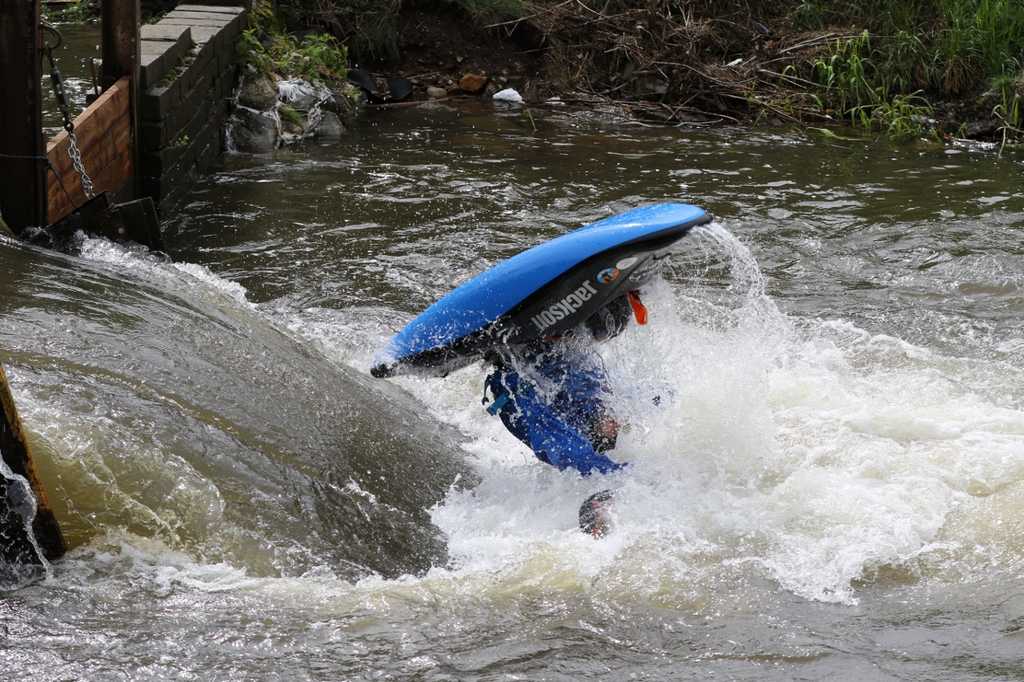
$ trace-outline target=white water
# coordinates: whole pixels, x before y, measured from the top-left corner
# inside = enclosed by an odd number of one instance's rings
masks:
[[[601,348],[615,393],[614,407],[629,426],[613,456],[632,465],[622,474],[584,478],[542,464],[480,405],[485,367],[474,366],[442,379],[401,378],[398,383],[418,396],[432,416],[455,425],[470,437],[464,448],[482,473],[482,483],[470,491],[452,492],[431,516],[448,537],[452,563],[421,578],[399,581],[393,588],[447,592],[459,585],[494,596],[526,586],[631,593],[646,600],[702,603],[713,590],[766,577],[797,595],[814,600],[852,604],[857,602],[856,581],[892,568],[923,577],[963,577],[963,562],[998,563],[1011,570],[1021,564],[1020,515],[1024,501],[1024,412],[991,404],[971,384],[970,365],[886,335],[873,335],[841,320],[793,321],[766,295],[764,278],[748,249],[716,224],[691,237],[702,247],[676,259],[674,273],[643,292],[651,317],[647,328],[634,327]],[[327,566],[322,580],[254,579],[229,564],[199,564],[160,543],[114,530],[83,551],[90,561],[112,556],[155,572],[159,579],[206,590],[256,588],[269,594],[310,589],[351,596],[351,587],[333,583]],[[337,360],[367,370],[374,350],[389,336],[381,312],[267,311],[284,326],[308,338]],[[223,304],[250,307],[242,288],[197,266],[156,263],[101,240],[86,240],[83,256],[166,282],[180,278],[191,294],[215,297]],[[576,530],[577,506],[590,492],[608,487],[617,490],[614,534],[598,542]],[[379,593],[387,582],[369,578],[355,589]],[[725,263],[728,277],[714,279]]]
[[[52,574],[51,566],[37,540],[32,527],[37,511],[37,505],[29,481],[24,477],[11,470],[4,460],[0,457],[0,486],[5,488],[12,483],[20,487],[22,491],[19,497],[23,508],[11,510],[22,518],[24,532],[28,539],[36,556],[35,557],[43,574],[48,577]],[[21,577],[28,581],[38,578],[35,568],[27,565],[23,571],[23,576],[14,578],[20,582]],[[14,585],[5,584],[1,587],[5,590],[11,589]],[[5,489],[2,494],[7,494]]]
[[[434,571],[432,578],[516,584],[555,581],[671,599],[711,593],[722,580],[750,581],[764,576],[798,596],[828,602],[857,603],[857,580],[871,580],[879,571],[924,577],[961,577],[965,561],[1021,563],[1021,543],[1016,534],[999,532],[997,519],[963,520],[977,514],[1000,513],[1004,503],[1020,510],[1024,475],[1024,412],[987,401],[996,386],[977,390],[969,363],[884,335],[874,335],[841,320],[792,320],[782,313],[765,292],[765,280],[750,252],[720,225],[700,231],[697,257],[676,259],[685,283],[659,282],[644,293],[651,317],[647,328],[632,328],[602,348],[615,393],[616,408],[631,426],[612,455],[633,465],[624,473],[587,479],[543,465],[480,406],[485,367],[470,367],[443,379],[400,378],[434,416],[455,425],[471,437],[466,447],[484,476],[475,490],[452,494],[433,513],[433,520],[447,534],[454,566]],[[366,371],[373,352],[391,333],[363,311],[342,314],[310,309],[287,321],[290,327],[316,340],[335,358]],[[597,543],[576,531],[576,509],[587,494],[605,487],[616,489],[615,534]],[[698,267],[703,260],[708,273],[728,266],[726,282],[705,281]]]
[[[643,292],[651,320],[601,347],[615,392],[615,409],[629,426],[613,456],[632,463],[624,473],[586,478],[541,464],[480,405],[485,367],[470,367],[444,379],[403,378],[396,381],[419,398],[429,416],[455,424],[468,436],[464,448],[483,479],[472,491],[453,491],[430,514],[447,537],[451,561],[419,577],[344,581],[325,563],[296,574],[286,558],[264,549],[225,520],[219,485],[120,420],[60,409],[61,401],[19,394],[26,420],[57,459],[82,456],[86,470],[108,477],[93,500],[67,488],[83,524],[95,524],[92,539],[55,566],[47,588],[66,592],[110,621],[148,630],[119,594],[161,612],[152,634],[161,641],[160,624],[212,632],[210,622],[224,623],[229,641],[262,617],[274,620],[273,638],[295,638],[303,651],[330,651],[336,662],[360,661],[382,636],[396,652],[381,669],[411,675],[440,669],[453,657],[472,667],[537,649],[565,614],[576,627],[628,650],[630,634],[680,629],[672,639],[700,651],[758,657],[764,637],[781,618],[813,618],[824,603],[878,605],[898,584],[921,584],[912,613],[926,612],[930,586],[964,600],[975,585],[1017,585],[1024,560],[1024,415],[1011,397],[1020,372],[977,371],[982,360],[945,355],[841,320],[792,318],[774,304],[753,255],[720,225],[695,234],[666,277]],[[277,303],[253,307],[242,288],[200,267],[161,263],[102,241],[86,241],[83,255],[156,284],[174,298],[209,301],[223,317],[263,315],[336,360],[366,372],[374,352],[404,320],[385,308],[293,309]],[[591,491],[616,489],[615,532],[598,542],[576,530],[577,506]],[[539,631],[462,660],[449,634],[485,643],[496,629],[529,630],[536,611]],[[769,651],[799,657],[810,651],[798,625],[788,625]],[[268,640],[256,630],[244,650],[245,671]],[[726,628],[702,646],[686,634],[703,625]],[[1021,612],[1019,598],[999,607],[1012,625]],[[218,550],[217,540],[253,545],[250,552]],[[680,615],[650,628],[649,619],[663,608]],[[824,642],[844,641],[847,631],[831,629]],[[232,655],[227,641],[214,658]]]

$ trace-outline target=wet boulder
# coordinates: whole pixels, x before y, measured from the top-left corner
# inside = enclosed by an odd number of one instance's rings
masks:
[[[258,111],[266,111],[273,107],[278,100],[278,88],[270,77],[262,74],[248,75],[244,78],[239,91],[238,100],[239,105]]]
[[[263,112],[243,107],[237,107],[234,111],[229,122],[228,135],[234,150],[245,153],[260,154],[272,152],[277,147],[279,136],[277,117],[272,113]]]
[[[315,134],[318,139],[325,141],[337,141],[343,136],[346,130],[344,125],[336,113],[329,111],[323,111],[321,115],[320,121],[315,130]]]

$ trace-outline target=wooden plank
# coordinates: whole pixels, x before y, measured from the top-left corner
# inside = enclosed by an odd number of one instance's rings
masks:
[[[79,148],[85,160],[87,154],[95,149],[96,145],[104,141],[110,128],[118,124],[118,120],[130,116],[130,101],[128,79],[124,78],[106,91],[73,121]],[[67,150],[69,143],[67,132],[63,130],[47,143],[47,156],[53,165],[61,167],[68,162]]]
[[[90,138],[102,135],[109,124],[119,118],[129,115],[130,103],[128,78],[123,78],[105,91],[97,99],[75,118],[73,122],[79,147],[88,146]],[[66,146],[68,142],[67,132],[62,130],[46,144],[48,157],[57,146]]]
[[[128,144],[128,140],[122,141],[123,137],[130,136],[130,117],[124,116],[112,122],[102,137],[94,140],[92,144],[80,151],[85,169],[91,177],[94,170],[107,164],[109,160],[121,152],[123,146]],[[73,163],[67,153],[68,144],[57,149],[51,161],[51,167],[62,174],[77,173],[73,168]]]
[[[84,166],[93,182],[95,192],[118,192],[132,179],[134,150],[131,111],[130,86],[128,78],[121,78],[73,121]],[[66,131],[62,131],[48,143],[47,155],[55,171],[47,179],[47,202],[50,222],[54,223],[65,217],[86,200],[79,175],[74,169],[68,154],[69,141]]]
[[[92,168],[103,164],[102,159],[109,155],[114,145],[111,141],[119,137],[126,131],[130,131],[130,117],[126,114],[105,123],[105,130],[88,126],[83,131],[90,134],[79,139],[79,150],[87,171]],[[72,162],[67,151],[70,145],[66,135],[61,144],[55,147],[49,156],[51,167],[66,172],[72,169]]]
[[[120,192],[132,177],[133,167],[131,154],[126,153],[130,145],[130,132],[126,127],[116,141],[120,149],[106,158],[98,159],[103,163],[95,163],[88,169],[96,192]],[[48,179],[49,212],[59,220],[72,212],[86,201],[77,172],[70,170],[60,174],[60,181],[55,173],[51,173]]]
[[[36,510],[32,525],[33,534],[38,545],[47,560],[55,560],[65,553],[65,542],[59,525],[49,505],[47,496],[34,468],[30,449],[2,366],[0,366],[0,455],[10,470],[28,481],[36,502]],[[20,535],[25,535],[20,527],[0,528],[0,535],[9,541]],[[6,556],[10,553],[17,555],[13,542],[9,545],[0,542],[0,556]]]
[[[5,96],[0,111],[0,157],[3,180],[0,184],[0,209],[5,221],[16,234],[30,226],[43,226],[47,223],[44,149],[42,140],[40,36],[39,27],[39,0],[0,0],[0,90]]]

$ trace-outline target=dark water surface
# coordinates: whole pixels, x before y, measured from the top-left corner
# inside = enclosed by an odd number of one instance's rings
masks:
[[[176,265],[161,264],[100,241],[86,241],[82,258],[57,258],[2,242],[4,320],[0,349],[45,469],[71,502],[59,510],[78,547],[44,581],[0,598],[0,656],[10,679],[360,679],[484,680],[669,679],[1012,680],[1024,678],[1024,200],[1021,159],[975,150],[925,145],[897,148],[873,140],[824,141],[787,133],[728,131],[706,133],[607,125],[577,117],[438,107],[371,114],[343,144],[227,161],[165,225]],[[646,294],[652,324],[628,332],[601,349],[616,391],[616,410],[631,426],[615,454],[634,466],[605,480],[581,479],[537,462],[480,407],[482,365],[439,379],[368,380],[372,352],[396,329],[453,285],[532,244],[613,212],[665,199],[699,204],[717,216],[715,226],[685,240],[670,272]],[[618,490],[615,533],[598,543],[575,532],[578,501],[602,486]],[[448,551],[424,550],[404,577],[392,577],[403,556],[441,537]],[[358,472],[376,458],[392,458],[369,475]]]

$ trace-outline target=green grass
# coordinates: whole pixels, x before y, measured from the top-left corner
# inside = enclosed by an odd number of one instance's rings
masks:
[[[804,0],[795,6],[790,18],[799,26],[821,29],[836,25],[862,25],[865,31],[856,38],[836,41],[826,54],[815,57],[808,64],[810,79],[818,84],[821,109],[837,118],[849,118],[854,124],[883,129],[893,138],[908,139],[920,134],[918,121],[929,118],[930,98],[963,98],[979,91],[990,80],[1000,99],[995,115],[1005,122],[1007,131],[1020,129],[1021,103],[1014,86],[1021,74],[1020,56],[1024,55],[1024,0],[856,0],[846,3],[833,3],[820,0]]]

